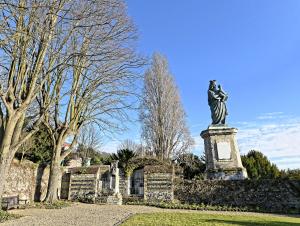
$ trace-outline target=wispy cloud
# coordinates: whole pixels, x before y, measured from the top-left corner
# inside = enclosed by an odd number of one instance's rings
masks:
[[[281,169],[294,168],[300,168],[300,117],[286,115],[282,112],[273,112],[269,113],[266,113],[257,117],[255,121],[246,122],[246,121],[233,123],[233,126],[239,129],[237,136],[239,146],[241,154],[245,154],[252,150],[259,150],[265,155]],[[196,144],[193,152],[198,155],[202,155],[204,148],[203,141],[198,134],[194,133],[194,137]]]
[[[239,132],[237,136],[240,149],[241,153],[246,153],[250,150],[254,149],[259,150],[263,153],[281,168],[300,168],[300,118],[293,116],[285,115],[281,112],[277,112],[275,113],[267,113],[263,115],[258,117],[258,121],[254,122],[250,122],[239,127]]]
[[[284,114],[283,112],[274,112],[270,113],[266,113],[257,117],[255,121],[250,121],[236,122],[231,125],[239,129],[237,136],[239,146],[241,154],[245,154],[252,150],[259,150],[265,155],[281,169],[294,168],[300,168],[300,117],[293,116]],[[203,140],[200,136],[200,130],[206,127],[203,123],[198,123],[191,127],[193,137],[195,141],[194,153],[198,155],[202,155],[204,149]],[[124,139],[122,136],[122,139],[111,139],[102,146],[101,150],[112,153],[116,151],[118,147]],[[133,135],[135,141],[139,142],[138,134]]]
[[[287,116],[282,112],[269,112],[271,113],[266,113],[261,115],[256,118],[260,120],[273,119],[284,118]]]

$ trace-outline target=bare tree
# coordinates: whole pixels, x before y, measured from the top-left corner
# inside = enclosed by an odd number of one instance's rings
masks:
[[[139,143],[135,152],[137,156],[142,157],[153,157],[154,155],[154,154],[151,150],[150,148],[145,145],[141,143],[140,144]]]
[[[172,158],[179,154],[186,152],[194,143],[186,124],[186,116],[182,106],[178,90],[176,86],[173,78],[168,68],[168,64],[166,58],[158,54],[155,54],[152,60],[152,64],[145,74],[144,82],[143,99],[141,105],[140,118],[142,125],[142,137],[150,150],[159,158],[164,160]]]
[[[128,139],[124,140],[118,147],[118,150],[123,150],[127,149],[132,151],[135,152],[138,150],[139,146],[139,145],[132,140]]]
[[[88,125],[84,125],[80,131],[78,138],[78,144],[81,144],[87,148],[99,149],[101,144],[101,140],[99,135],[100,135],[97,130],[97,126],[92,124],[86,124]]]
[[[112,132],[122,127],[122,122],[127,121],[127,111],[131,106],[132,95],[136,92],[135,88],[136,80],[140,77],[133,70],[145,63],[135,52],[134,45],[136,38],[136,31],[131,21],[127,16],[124,3],[120,0],[97,1],[91,0],[78,0],[73,8],[68,12],[76,25],[73,25],[75,31],[70,34],[69,42],[67,42],[64,48],[68,55],[72,56],[66,61],[61,63],[51,74],[51,79],[47,80],[40,95],[39,102],[41,106],[52,102],[51,107],[47,113],[44,122],[47,126],[53,140],[54,146],[54,152],[51,164],[47,196],[45,201],[52,202],[56,201],[59,187],[60,163],[72,150],[77,141],[78,134],[83,125],[87,123],[92,123],[98,126],[101,132]],[[66,151],[62,152],[62,146],[67,138],[72,140],[70,148]]]
[[[95,151],[100,148],[101,144],[101,141],[99,131],[97,131],[97,126],[96,126],[92,124],[86,124],[88,125],[84,125],[80,131],[78,138],[78,142],[79,146],[77,147],[77,151],[83,159],[84,161],[87,157],[88,159],[94,152]]]
[[[38,128],[38,124],[42,121],[47,105],[40,109],[36,107],[36,95],[40,92],[49,73],[55,68],[54,57],[50,58],[48,54],[50,45],[58,34],[56,28],[58,23],[61,23],[64,19],[65,13],[64,9],[69,9],[69,0],[47,0],[43,1],[31,0],[11,0],[9,1],[0,1],[0,80],[2,86],[0,88],[0,185],[0,203],[3,192],[3,188],[6,181],[7,173],[11,162],[17,150]],[[26,127],[24,124],[25,119],[32,121]],[[56,45],[62,46],[63,40]]]

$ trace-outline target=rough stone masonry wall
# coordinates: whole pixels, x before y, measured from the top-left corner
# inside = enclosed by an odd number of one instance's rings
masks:
[[[174,176],[173,169],[170,167],[154,166],[145,166],[144,169],[144,200],[151,201],[171,201],[174,199],[173,184]]]
[[[123,169],[119,169],[119,189],[120,193],[124,196],[125,196],[129,195],[127,193],[127,178]]]
[[[201,203],[214,205],[242,207],[247,207],[253,209],[259,208],[260,210],[272,212],[282,212],[292,211],[300,213],[300,181],[276,180],[255,180],[233,181],[207,180],[189,181],[186,180],[182,181],[178,181],[175,187],[175,191],[174,192],[175,198],[185,203],[191,203],[199,204]]]
[[[39,167],[38,165],[26,160],[20,163],[19,161],[13,159],[6,182],[4,190],[4,196],[18,196],[22,199],[27,199],[29,202],[42,200],[45,197],[47,189],[49,173],[49,168]]]

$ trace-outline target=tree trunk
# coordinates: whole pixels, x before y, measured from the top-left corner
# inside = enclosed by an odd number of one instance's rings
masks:
[[[7,174],[12,160],[14,156],[15,152],[14,150],[10,150],[12,138],[13,136],[13,132],[15,128],[17,120],[11,119],[10,118],[7,122],[6,128],[4,132],[2,142],[1,140],[0,153],[0,205],[1,203],[4,190],[4,186],[6,182]]]
[[[0,163],[0,205],[2,202],[2,198],[4,191],[4,187],[6,183],[7,173],[8,175],[8,170],[10,166],[10,162],[8,158],[3,158],[1,162]]]
[[[50,168],[50,173],[49,177],[48,188],[46,197],[45,201],[48,202],[53,203],[57,201],[59,197],[58,198],[59,190],[59,184],[61,173],[60,169],[61,157],[60,159],[61,150],[62,146],[60,142],[57,142],[59,143],[55,146],[53,155]]]

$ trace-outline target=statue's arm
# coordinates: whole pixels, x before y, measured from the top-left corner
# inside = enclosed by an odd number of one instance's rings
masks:
[[[220,100],[221,99],[220,95],[210,90],[209,89],[208,94],[211,99]]]

